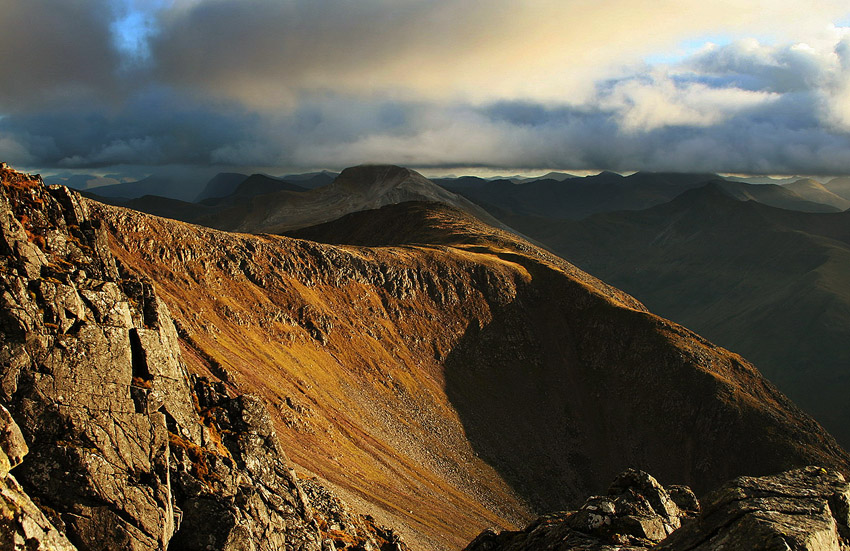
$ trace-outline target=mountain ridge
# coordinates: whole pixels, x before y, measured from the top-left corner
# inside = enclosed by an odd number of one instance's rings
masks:
[[[236,383],[249,382],[272,403],[291,384],[263,367],[261,380],[258,367],[270,361],[301,379],[318,377],[318,366],[346,365],[332,377],[341,377],[355,393],[346,398],[310,397],[313,427],[325,415],[316,403],[336,404],[336,421],[328,419],[331,427],[341,422],[341,414],[375,393],[374,381],[409,381],[412,375],[429,391],[414,411],[454,411],[452,424],[430,418],[426,425],[440,427],[442,444],[433,443],[423,457],[448,453],[444,442],[461,442],[456,435],[465,433],[475,444],[459,444],[473,466],[484,459],[498,475],[475,493],[480,496],[496,480],[504,480],[524,497],[503,511],[519,512],[518,503],[529,500],[540,508],[565,502],[624,466],[623,462],[651,465],[681,481],[691,482],[702,491],[732,472],[708,448],[725,449],[728,455],[752,465],[761,461],[746,450],[775,446],[760,430],[753,433],[723,415],[723,432],[705,426],[699,433],[722,439],[722,434],[747,432],[746,441],[709,444],[683,436],[701,422],[680,420],[663,430],[653,424],[667,417],[660,410],[641,408],[649,425],[639,424],[623,407],[645,376],[661,386],[646,393],[688,412],[684,395],[674,398],[662,380],[692,381],[706,401],[698,409],[718,407],[727,400],[750,411],[754,404],[768,403],[786,413],[758,418],[772,424],[804,416],[739,357],[716,348],[684,329],[646,313],[638,302],[509,233],[499,233],[453,208],[431,204],[385,206],[376,228],[386,227],[381,221],[394,218],[416,226],[406,241],[370,249],[356,246],[333,247],[271,236],[254,237],[225,234],[103,208],[117,242],[113,247],[121,261],[158,281],[182,328],[194,344]],[[438,506],[420,490],[404,490],[419,495],[420,511],[436,511],[416,528],[433,534],[427,526],[436,521],[444,532],[446,519],[464,518],[443,495]],[[679,341],[664,360],[653,354],[647,364],[628,362],[630,345],[612,346],[624,334],[633,334],[636,342],[655,342],[637,356]],[[344,477],[331,462],[310,468],[342,487],[370,495],[384,491]],[[534,437],[515,423],[521,412],[537,411],[536,423],[557,421],[559,429],[546,429],[549,440]],[[659,460],[663,454],[651,452],[673,435],[695,447],[692,456]],[[795,437],[795,443],[773,459],[784,462],[814,443],[807,434],[822,434],[812,424]],[[225,272],[240,282],[232,289],[214,284],[207,292],[197,289],[186,295],[185,277],[211,282],[221,281]],[[331,450],[345,450],[358,460],[346,469],[371,472],[373,460],[338,439]],[[254,264],[241,263],[240,257],[205,260],[210,243],[229,251],[249,250]],[[300,279],[298,295],[324,298],[309,308],[279,302],[296,291],[286,289]],[[360,444],[380,456],[380,449],[402,449],[419,456],[421,448],[393,435],[386,447]],[[314,460],[315,452],[329,445],[313,439],[309,450],[291,450],[290,456],[299,464]],[[667,369],[702,360],[696,358],[715,358],[719,363],[680,373],[660,375]],[[173,236],[177,247],[142,246],[148,233]],[[279,334],[272,313],[283,308],[294,327]],[[251,296],[259,305],[250,310],[231,301],[215,305],[228,296]],[[411,420],[405,431],[417,431],[422,413],[404,412],[392,417]],[[263,342],[291,342],[298,361]],[[374,414],[347,414],[346,426],[362,426],[363,419],[375,419]],[[380,421],[379,428],[359,429],[352,433],[398,434]],[[618,398],[603,406],[581,401],[596,395]],[[415,510],[403,498],[385,496],[379,500]],[[449,228],[447,241],[427,244],[442,227]],[[302,438],[296,426],[279,428],[295,442]],[[391,411],[399,405],[380,397],[380,410]],[[267,255],[280,255],[284,244],[292,250],[266,266]],[[207,313],[198,317],[184,305],[193,303]],[[393,475],[397,485],[409,479],[402,469]],[[686,475],[681,469],[692,462],[703,467]],[[381,352],[378,366],[368,357],[386,347],[393,352]],[[389,331],[385,319],[399,325],[399,334]],[[357,312],[358,327],[353,329],[349,312]],[[607,371],[601,365],[621,365],[623,370]],[[590,342],[608,342],[605,353]],[[297,279],[288,284],[281,274],[290,273]],[[303,389],[288,391],[291,396],[305,396]],[[418,208],[423,224],[411,221]],[[564,341],[589,344],[574,349]],[[567,457],[556,451],[565,449],[577,450]],[[720,381],[741,380],[731,388]],[[658,365],[659,372],[647,371],[647,365]],[[260,296],[254,288],[261,283],[265,289]],[[371,373],[368,385],[359,373]],[[563,417],[568,399],[571,416]],[[240,320],[238,325],[225,323],[225,319]],[[217,325],[227,331],[210,333]],[[422,436],[424,442],[433,442],[433,436]],[[564,376],[573,370],[583,375]]]
[[[651,314],[638,301],[509,232],[488,226],[460,208],[432,203],[403,203],[351,216],[375,219],[364,238],[396,219],[408,230],[397,243],[371,247],[325,244],[281,236],[228,233],[87,200],[66,189],[19,183],[4,176],[2,230],[4,253],[2,321],[15,320],[14,362],[1,364],[0,382],[19,386],[0,397],[28,436],[37,426],[46,431],[15,472],[92,549],[114,510],[129,533],[138,522],[132,488],[160,488],[147,511],[169,519],[174,505],[183,511],[184,529],[144,527],[152,540],[138,549],[162,549],[174,537],[200,537],[237,526],[223,521],[231,513],[252,530],[279,530],[278,516],[270,526],[264,512],[277,494],[288,504],[286,525],[308,551],[330,538],[342,547],[360,545],[332,526],[350,525],[323,512],[312,520],[297,488],[313,500],[306,480],[317,475],[357,498],[423,548],[458,548],[489,524],[511,528],[533,518],[534,511],[572,505],[630,465],[650,470],[672,482],[690,483],[701,493],[737,473],[765,474],[812,462],[850,470],[850,458],[822,428],[765,380],[751,364],[678,325]],[[143,461],[115,478],[117,486],[97,483],[85,465],[119,464],[130,457],[109,412],[70,408],[77,421],[30,423],[33,403],[61,413],[63,401],[89,399],[50,384],[63,373],[107,377],[128,422],[157,423],[151,449],[138,457],[164,457],[150,469]],[[120,360],[93,363],[73,349],[95,346],[97,334],[112,335]],[[87,463],[57,467],[81,476],[50,477],[48,485],[38,475],[64,457],[88,457]],[[108,492],[108,505],[90,511],[90,502],[64,490]],[[43,363],[30,356],[42,346],[67,363]],[[272,442],[277,441],[301,474],[288,472]],[[380,544],[380,531],[361,526],[349,533],[369,535]],[[240,476],[249,478],[245,488],[229,485]],[[234,460],[217,447],[217,433]],[[10,399],[25,392],[31,403]]]

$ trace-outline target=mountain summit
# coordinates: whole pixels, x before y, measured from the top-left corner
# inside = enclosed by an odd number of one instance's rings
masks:
[[[410,169],[394,165],[365,164],[344,169],[331,185],[367,193],[381,194],[404,185],[411,187],[417,186],[421,189],[428,189],[430,181],[417,172]]]
[[[378,208],[407,201],[422,201],[446,204],[459,209],[498,227],[503,225],[472,202],[435,184],[416,171],[392,165],[362,165],[344,170],[330,185],[300,193],[280,192],[258,196],[252,203],[250,210],[241,210],[244,215],[231,221],[231,230],[255,233],[276,233],[330,221],[350,213]]]
[[[259,177],[261,185],[251,185],[249,190],[241,189],[257,177],[250,177],[231,195],[198,203],[188,203],[160,197],[145,197],[129,201],[113,201],[103,198],[99,199],[153,214],[223,230],[251,233],[280,233],[332,221],[348,214],[408,201],[417,201],[445,204],[467,213],[495,227],[506,228],[503,224],[477,205],[464,197],[445,189],[413,170],[393,165],[362,165],[345,169],[328,185],[306,190],[298,185],[279,181],[270,182],[269,178]],[[330,174],[322,173],[320,177],[327,178]]]

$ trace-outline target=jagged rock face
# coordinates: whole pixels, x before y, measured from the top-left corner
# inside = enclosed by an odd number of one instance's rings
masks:
[[[22,489],[14,476],[8,473],[10,469],[20,464],[28,450],[21,431],[6,408],[0,405],[0,550],[5,551],[24,549],[35,551],[75,551],[75,547],[65,538],[45,516]]]
[[[811,466],[777,475],[759,478],[741,477],[731,481],[704,499],[704,513],[695,522],[688,524],[673,534],[658,547],[659,551],[709,551],[718,549],[749,551],[842,551],[850,549],[850,487],[843,475],[835,471]]]
[[[680,486],[664,489],[651,476],[641,471],[629,470],[617,477],[606,496],[591,496],[578,511],[557,513],[542,517],[523,530],[518,532],[485,530],[466,547],[465,551],[618,551],[648,549],[663,551],[843,551],[850,548],[850,487],[839,472],[811,466],[777,475],[758,478],[740,476],[706,498],[703,512],[697,516],[695,511],[682,512],[673,501],[676,494],[697,511],[700,505],[686,487]]]
[[[174,530],[174,514],[170,493],[166,415],[182,420],[178,430],[190,431],[191,402],[186,388],[177,386],[182,375],[176,362],[176,336],[173,329],[155,322],[156,313],[167,316],[164,307],[156,302],[131,310],[129,297],[120,289],[118,270],[106,246],[105,235],[88,218],[85,207],[63,188],[52,194],[32,181],[20,186],[6,185],[0,203],[2,214],[3,271],[0,280],[3,295],[2,398],[18,422],[31,452],[17,472],[26,490],[49,510],[60,512],[55,518],[83,548],[163,549]],[[167,407],[144,410],[132,398],[131,386],[149,384],[151,393],[178,395]],[[169,364],[148,364],[144,357],[154,339],[174,360]],[[86,296],[102,308],[87,306]],[[169,378],[155,383],[155,374]]]
[[[276,550],[281,549],[320,550],[322,536],[315,515],[284,455],[263,401],[246,395],[232,397],[201,379],[188,377],[171,314],[148,280],[122,273],[109,249],[107,235],[77,195],[61,187],[46,189],[37,178],[0,170],[0,396],[0,424],[1,474],[14,470],[3,483],[0,521],[12,526],[29,547],[70,548],[64,535],[80,550],[162,550],[167,549]]]
[[[512,235],[493,229],[451,208],[417,202],[350,216],[320,233],[329,241],[355,227],[359,238],[342,247],[280,237],[229,234],[91,203],[109,227],[113,252],[127,268],[152,279],[179,323],[181,340],[192,368],[262,396],[272,407],[272,414],[293,461],[380,507],[436,547],[462,546],[483,525],[517,526],[533,516],[531,511],[570,507],[631,464],[702,492],[742,473],[764,474],[814,462],[847,468],[847,456],[821,428],[764,380],[752,365],[679,326],[648,313],[637,301]]]
[[[464,551],[534,551],[553,550],[610,551],[646,549],[655,545],[681,526],[683,519],[687,520],[692,513],[680,510],[668,492],[653,477],[642,471],[630,469],[620,474],[610,486],[607,495],[589,497],[577,511],[555,513],[542,517],[521,531],[496,533],[492,530],[485,530],[466,547]],[[677,492],[682,492],[683,488],[679,486]]]
[[[15,422],[6,408],[0,405],[0,452],[0,478],[5,477],[12,468],[20,464],[24,457],[29,451],[20,429]]]

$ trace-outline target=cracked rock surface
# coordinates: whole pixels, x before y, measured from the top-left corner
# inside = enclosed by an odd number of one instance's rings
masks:
[[[850,546],[850,488],[843,475],[833,470],[810,466],[773,476],[736,478],[709,495],[702,508],[690,490],[683,486],[663,487],[646,472],[630,469],[615,478],[606,496],[592,496],[576,511],[553,513],[540,518],[521,531],[484,531],[466,547],[464,551],[635,551],[645,549],[662,551],[846,551]]]
[[[319,551],[323,538],[316,516],[287,460],[262,401],[249,395],[230,396],[222,386],[189,376],[183,361],[173,320],[150,281],[125,273],[110,252],[105,232],[77,195],[63,187],[45,188],[40,178],[0,169],[0,448],[0,549],[154,550],[177,549]]]
[[[625,551],[650,548],[671,534],[693,515],[693,511],[680,509],[668,491],[651,476],[643,471],[628,469],[616,477],[610,486],[607,495],[590,497],[575,511],[553,513],[540,518],[521,531],[506,531],[499,533],[487,529],[466,547],[464,551],[534,551],[538,550],[567,551]],[[682,492],[682,487],[678,487],[677,492]]]
[[[697,521],[672,534],[658,549],[669,551],[687,550],[706,551],[717,549],[765,551],[842,551],[850,549],[850,487],[843,475],[833,470],[812,466],[772,476],[736,478],[708,496],[704,501],[704,511]]]
[[[20,464],[28,450],[20,429],[14,421],[6,408],[0,405],[0,550],[25,549],[33,551],[72,551],[76,549],[53,525],[23,490],[13,475],[9,474],[10,469]]]

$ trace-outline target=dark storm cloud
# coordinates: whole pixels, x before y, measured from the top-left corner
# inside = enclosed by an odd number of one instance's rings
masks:
[[[650,130],[624,131],[619,121],[623,117],[612,107],[553,107],[527,102],[503,102],[481,107],[464,104],[444,105],[367,100],[333,96],[300,101],[300,107],[284,115],[247,110],[234,103],[205,103],[160,89],[135,96],[121,111],[73,109],[8,117],[0,121],[0,156],[5,138],[20,144],[31,156],[26,164],[69,168],[102,167],[120,164],[147,165],[183,164],[239,166],[323,166],[337,168],[369,161],[429,166],[476,166],[546,168],[591,168],[693,171],[835,173],[850,172],[848,134],[824,129],[808,94],[787,95],[767,104],[753,106],[713,125],[662,125]]]
[[[59,1],[55,0],[0,0],[0,67],[4,73],[0,81],[0,115],[40,108],[46,102],[70,98],[90,98],[115,87],[114,72],[120,61],[112,46],[109,28],[111,10],[105,2],[94,0]]]
[[[577,45],[556,25],[541,31],[538,9],[554,15],[570,12],[569,25],[596,20],[602,8],[587,7],[583,15],[556,3],[532,2],[533,10],[502,0],[483,6],[457,0],[422,1],[256,0],[249,2],[217,0],[163,2],[127,0],[0,0],[0,62],[6,74],[0,82],[0,159],[39,168],[101,168],[116,165],[217,165],[233,167],[340,167],[371,161],[426,166],[473,166],[578,169],[850,173],[850,38],[843,36],[813,44],[767,46],[750,39],[703,50],[673,66],[632,65],[604,81],[588,75],[583,96],[553,88],[549,81],[523,80],[525,66],[561,47],[566,52],[588,51],[587,43]],[[615,39],[604,25],[584,38]],[[558,76],[573,68],[555,63],[544,74]],[[615,0],[624,10],[639,3]]]
[[[486,74],[482,63],[470,63],[470,54],[488,52],[490,44],[497,44],[507,25],[503,12],[512,8],[509,0],[494,0],[483,10],[463,0],[417,1],[362,0],[355,2],[335,0],[255,0],[251,2],[209,0],[164,11],[158,31],[151,39],[151,50],[156,61],[155,76],[163,81],[187,88],[201,88],[212,94],[234,97],[253,105],[265,107],[289,106],[302,91],[342,90],[367,94],[396,90],[408,95],[411,90],[429,95],[452,89],[467,67]],[[486,68],[491,74],[505,71],[501,64],[488,64]]]
[[[209,152],[231,141],[243,139],[253,128],[257,117],[232,104],[201,103],[163,88],[151,88],[127,98],[119,109],[82,102],[66,103],[44,112],[9,115],[0,120],[0,137],[17,143],[28,151],[32,158],[23,162],[50,167],[98,167],[120,164],[210,163]]]

